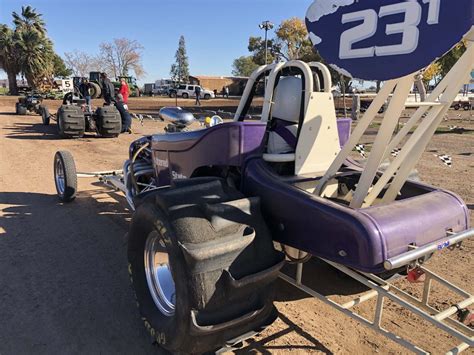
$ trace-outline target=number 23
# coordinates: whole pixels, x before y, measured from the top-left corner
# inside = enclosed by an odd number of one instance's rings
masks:
[[[343,32],[340,39],[340,44],[339,55],[340,59],[345,59],[364,58],[376,56],[383,56],[398,55],[412,53],[418,47],[419,31],[418,26],[421,19],[422,9],[419,3],[415,1],[408,1],[381,7],[378,16],[375,10],[369,9],[342,15],[342,24],[363,20],[361,24]],[[371,37],[376,33],[377,29],[378,18],[400,13],[404,13],[405,17],[403,22],[386,25],[385,35],[402,34],[402,40],[400,44],[381,46],[376,46],[354,49],[353,45],[358,42]],[[428,17],[428,24],[437,24],[439,16],[439,4],[440,0],[423,0],[424,3],[430,2]]]

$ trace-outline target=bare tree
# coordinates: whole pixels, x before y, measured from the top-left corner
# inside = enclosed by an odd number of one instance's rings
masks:
[[[84,77],[88,77],[90,71],[94,71],[93,64],[93,57],[86,53],[76,50],[72,52],[67,52],[64,54],[65,58],[65,63],[68,68],[72,70],[74,76]]]
[[[104,62],[100,56],[95,55],[91,55],[81,51],[75,50],[72,52],[67,52],[64,54],[66,67],[72,70],[74,76],[84,77],[88,77],[90,71],[106,72],[110,77],[114,73],[110,71],[108,66]]]
[[[131,40],[124,38],[119,39],[114,39],[112,43],[102,43],[100,46],[100,57],[105,66],[105,71],[115,77],[122,76],[128,76],[133,71],[138,79],[145,74],[141,61],[142,57],[142,52],[144,48],[140,43],[135,40]]]

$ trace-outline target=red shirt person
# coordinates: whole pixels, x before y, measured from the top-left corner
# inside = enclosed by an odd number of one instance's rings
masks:
[[[124,104],[128,104],[129,90],[129,88],[125,80],[126,79],[121,79],[121,84],[119,92],[122,95]]]

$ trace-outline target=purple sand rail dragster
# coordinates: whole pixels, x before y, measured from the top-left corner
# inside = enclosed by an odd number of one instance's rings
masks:
[[[408,179],[393,201],[360,208],[351,207],[348,197],[358,184],[365,167],[348,157],[331,182],[332,190],[321,196],[312,193],[326,171],[297,174],[296,169],[303,170],[310,157],[303,159],[296,155],[315,151],[298,141],[294,152],[290,138],[286,141],[274,128],[273,120],[291,120],[299,127],[325,136],[320,146],[321,152],[332,157],[350,140],[351,119],[336,119],[334,114],[318,118],[317,126],[326,128],[323,134],[306,124],[307,114],[302,115],[302,79],[288,75],[280,77],[273,99],[273,118],[258,122],[245,120],[246,110],[237,112],[235,121],[195,131],[161,134],[141,138],[130,145],[130,158],[124,165],[123,172],[91,173],[106,183],[125,192],[130,206],[136,210],[129,235],[129,268],[145,324],[160,345],[172,351],[201,352],[237,343],[259,331],[275,319],[269,285],[273,283],[283,263],[282,255],[272,248],[271,241],[279,243],[289,259],[303,264],[311,254],[336,265],[348,274],[352,269],[367,273],[377,278],[419,266],[437,250],[456,245],[474,233],[469,230],[468,209],[461,199],[453,193]],[[63,200],[71,199],[68,188],[75,193],[74,176],[66,171],[74,165],[66,152],[58,152],[55,165],[57,191]],[[330,95],[324,91],[324,80],[329,83],[330,78],[319,79],[318,102]],[[304,63],[290,62],[284,67],[308,69]],[[276,70],[271,66],[256,74],[257,79]],[[252,93],[241,101],[244,109],[252,98]],[[312,74],[318,72],[319,65],[308,67]],[[382,177],[380,170],[374,178],[374,185]],[[387,287],[382,279],[378,279],[380,288]],[[288,111],[290,101],[298,104]],[[316,163],[326,158],[315,156]],[[300,139],[306,139],[304,133],[299,132]],[[305,112],[311,112],[311,101]],[[248,298],[249,304],[238,304]],[[310,143],[318,142],[317,136]]]
[[[62,201],[70,201],[75,198],[77,177],[99,177],[101,181],[125,193],[127,201],[134,212],[128,236],[129,271],[142,318],[154,341],[167,350],[178,353],[200,353],[233,347],[262,330],[276,319],[277,313],[273,304],[275,280],[279,277],[414,352],[423,353],[421,348],[382,327],[382,313],[385,297],[461,342],[450,353],[458,353],[473,346],[472,314],[468,309],[474,302],[474,297],[425,268],[422,264],[437,251],[459,247],[464,239],[474,236],[474,230],[470,229],[468,209],[461,199],[453,193],[412,180],[410,174],[472,69],[474,61],[474,32],[473,28],[466,36],[467,50],[450,72],[438,85],[398,133],[394,132],[416,75],[396,63],[397,75],[403,73],[404,77],[387,81],[350,135],[351,120],[336,119],[330,72],[324,64],[292,61],[259,67],[249,79],[233,121],[192,132],[178,132],[191,121],[184,110],[166,108],[161,117],[178,121],[187,115],[177,132],[144,137],[131,144],[129,157],[121,171],[77,174],[72,156],[67,152],[57,152],[54,165],[56,188]],[[341,305],[302,284],[303,265],[314,256],[370,288],[369,292]],[[377,1],[345,2],[316,0],[308,15],[312,27],[320,18],[366,6],[380,7],[381,18],[387,12],[421,11],[421,5],[430,6],[429,26],[439,20],[433,6],[441,1],[414,1],[385,5]],[[366,163],[357,162],[349,156],[390,95],[391,99]],[[429,304],[432,281],[460,295],[463,300],[441,311]],[[386,280],[391,276],[407,273],[409,282],[425,277],[420,300]],[[260,122],[246,120],[258,83],[265,79],[266,91]],[[373,322],[352,311],[353,307],[374,298],[378,300]],[[364,60],[345,62],[359,49],[352,49],[350,41],[340,62],[355,72]],[[297,265],[295,279],[280,271],[287,260]],[[380,54],[400,49],[398,45],[379,46]],[[393,159],[389,153],[403,143],[399,155]],[[366,9],[362,13],[378,16],[374,9]],[[312,41],[322,40],[312,33]],[[385,80],[390,68],[383,69]]]

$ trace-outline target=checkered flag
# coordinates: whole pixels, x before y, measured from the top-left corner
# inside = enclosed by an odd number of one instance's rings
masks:
[[[356,151],[364,158],[366,158],[365,149],[365,145],[361,144],[357,144],[355,147]]]
[[[397,157],[401,151],[401,149],[397,148],[396,148],[391,151],[391,155],[394,157]]]
[[[434,155],[437,157],[447,166],[450,168],[452,167],[452,157],[449,155]]]

